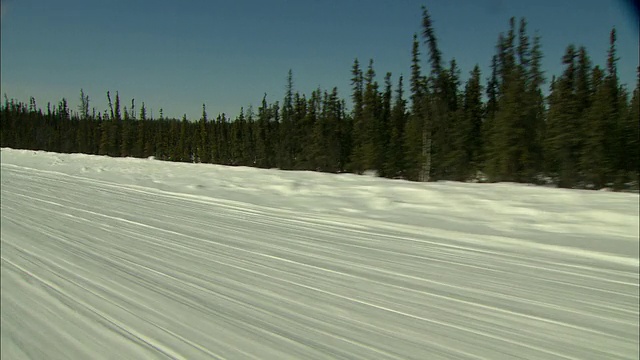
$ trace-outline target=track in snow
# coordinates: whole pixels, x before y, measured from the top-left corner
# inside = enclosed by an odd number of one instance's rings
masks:
[[[456,232],[466,239],[447,238],[446,232],[402,226],[353,214],[343,218],[268,206],[191,195],[7,164],[3,161],[1,195],[1,319],[3,359],[171,358],[176,359],[453,359],[638,359],[638,261],[617,262],[604,255],[587,257],[533,247],[485,246],[473,232]]]

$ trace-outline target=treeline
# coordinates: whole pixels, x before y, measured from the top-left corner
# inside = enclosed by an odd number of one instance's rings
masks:
[[[413,37],[412,58],[407,95],[403,75],[393,81],[391,73],[385,73],[382,83],[378,82],[373,59],[365,67],[356,59],[352,65],[351,92],[352,108],[348,110],[336,87],[330,91],[318,89],[307,96],[294,90],[292,72],[288,74],[286,93],[282,101],[268,102],[266,94],[257,110],[244,109],[233,119],[221,114],[210,120],[204,106],[199,121],[165,118],[160,110],[160,119],[149,118],[144,102],[137,111],[134,99],[128,106],[122,106],[118,92],[114,102],[107,91],[109,108],[102,112],[90,111],[90,98],[81,90],[78,111],[71,111],[65,98],[53,108],[49,103],[45,112],[37,107],[34,97],[26,104],[5,98],[0,114],[0,145],[4,147],[144,158],[151,156],[163,160],[331,172],[355,172],[374,171],[380,176],[418,181],[456,180],[461,181],[506,181],[536,183],[552,182],[564,188],[637,188],[639,169],[639,94],[640,76],[631,96],[618,79],[615,28],[611,32],[606,67],[594,66],[585,48],[568,45],[562,60],[564,72],[551,78],[547,97],[543,91],[546,81],[541,65],[540,37],[528,35],[526,20],[511,18],[508,30],[499,35],[490,73],[485,82],[477,65],[472,70],[466,83],[462,85],[456,60],[443,60],[428,11],[422,8],[422,33]],[[425,48],[427,66],[423,66],[420,37]]]

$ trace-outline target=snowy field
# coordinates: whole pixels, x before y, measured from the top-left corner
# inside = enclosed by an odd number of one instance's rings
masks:
[[[1,149],[1,359],[578,359],[639,359],[639,215],[637,194],[554,189],[512,184],[412,183],[362,176],[252,169]]]

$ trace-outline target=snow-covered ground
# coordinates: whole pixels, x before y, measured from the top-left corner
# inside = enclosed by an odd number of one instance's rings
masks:
[[[582,359],[639,359],[639,196],[634,194],[554,189],[512,184],[412,183],[362,176],[252,169],[1,149],[1,359],[135,359],[158,358],[191,359]]]

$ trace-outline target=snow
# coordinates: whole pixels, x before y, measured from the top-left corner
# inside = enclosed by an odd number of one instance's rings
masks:
[[[639,343],[639,195],[635,194],[557,189],[513,184],[415,183],[371,177],[163,162],[150,159],[121,159],[75,154],[59,154],[2,148],[1,161],[1,359],[132,359],[155,358],[194,359],[518,359],[638,359]]]

